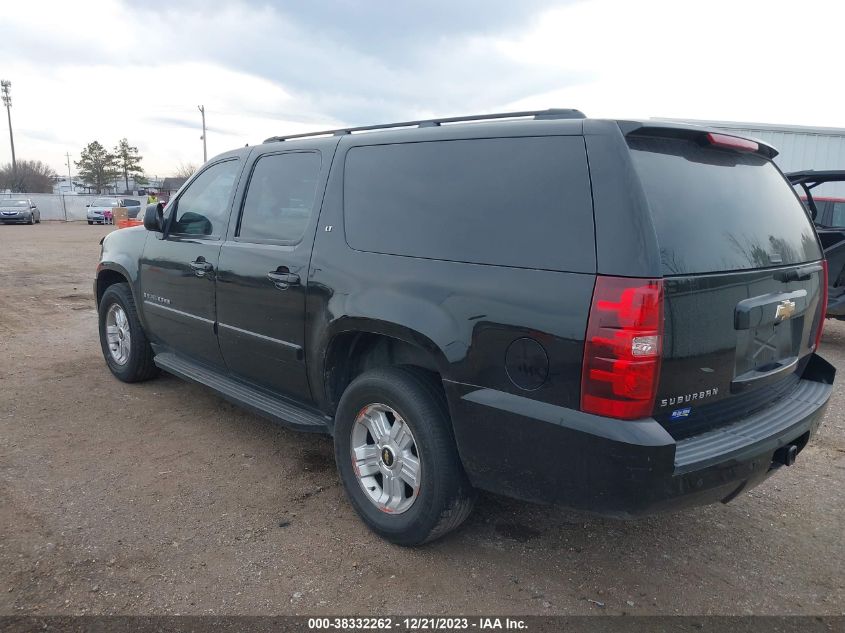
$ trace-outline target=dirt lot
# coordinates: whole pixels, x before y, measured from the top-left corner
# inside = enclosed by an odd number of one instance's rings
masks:
[[[845,609],[845,389],[838,387],[821,432],[793,466],[732,503],[630,522],[599,519],[557,508],[534,506],[484,495],[466,526],[447,539],[414,551],[389,545],[368,533],[345,501],[335,472],[330,439],[291,432],[233,407],[206,390],[168,376],[140,385],[124,385],[111,377],[100,356],[91,286],[99,238],[112,228],[47,222],[39,226],[0,226],[0,614],[113,614],[472,613],[841,614]],[[845,373],[845,323],[828,321],[824,354]]]

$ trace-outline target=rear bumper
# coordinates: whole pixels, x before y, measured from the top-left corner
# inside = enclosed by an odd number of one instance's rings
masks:
[[[656,420],[624,421],[612,420],[502,392],[446,382],[458,447],[467,473],[476,487],[527,500],[555,503],[612,516],[632,516],[722,501],[726,502],[763,481],[777,466],[772,457],[779,448],[793,443],[801,450],[820,425],[832,388],[835,368],[815,354],[796,389],[767,409],[712,432],[677,442]]]

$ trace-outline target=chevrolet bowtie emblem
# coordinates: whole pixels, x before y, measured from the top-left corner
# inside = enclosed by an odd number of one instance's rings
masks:
[[[785,320],[789,318],[794,314],[796,305],[794,301],[788,299],[781,302],[777,305],[776,312],[775,316],[776,320],[781,321]]]

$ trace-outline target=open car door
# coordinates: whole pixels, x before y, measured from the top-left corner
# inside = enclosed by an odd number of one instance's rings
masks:
[[[828,226],[823,224],[824,218],[820,217],[817,203],[811,190],[824,183],[833,182],[845,182],[845,170],[833,170],[825,171],[805,170],[785,174],[789,181],[795,186],[802,188],[806,198],[806,203],[815,224],[828,263],[829,277],[828,300],[827,316],[845,320],[845,226]]]

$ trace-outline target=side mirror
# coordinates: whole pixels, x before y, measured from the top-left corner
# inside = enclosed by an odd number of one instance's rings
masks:
[[[84,205],[87,207],[88,207],[92,206],[89,204]]]
[[[144,216],[144,226],[147,230],[156,232],[163,233],[164,224],[163,213],[164,208],[161,203],[147,205]]]

